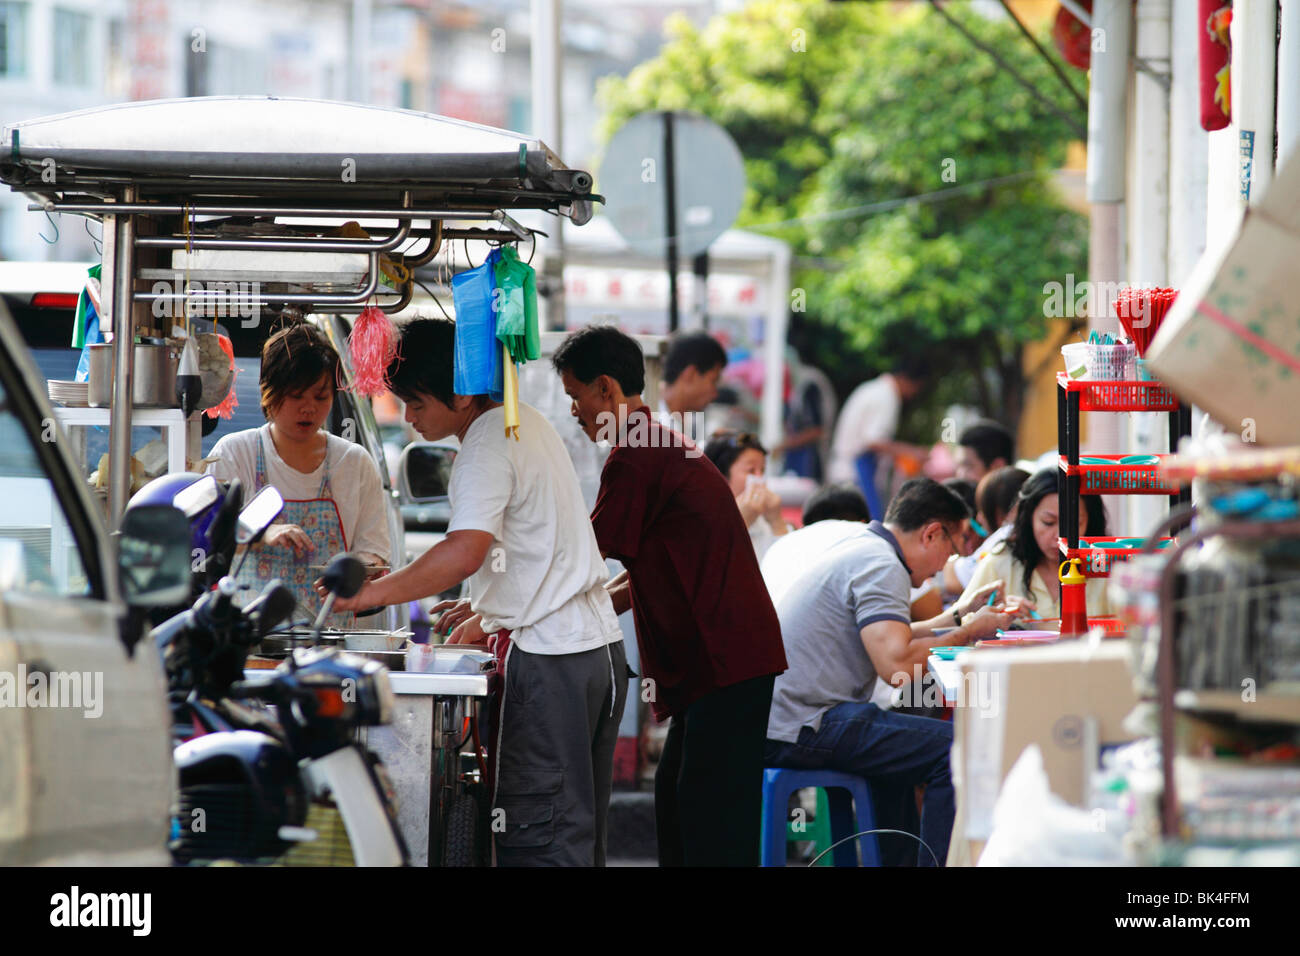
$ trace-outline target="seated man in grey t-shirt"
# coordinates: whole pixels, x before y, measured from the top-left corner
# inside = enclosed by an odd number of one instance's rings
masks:
[[[941,570],[956,548],[970,515],[966,505],[956,494],[929,478],[915,478],[903,484],[881,521],[871,522],[868,533],[848,538],[832,546],[791,585],[776,605],[789,667],[776,681],[768,725],[766,765],[804,769],[823,768],[858,774],[873,782],[879,827],[899,822],[894,812],[918,784],[926,785],[919,836],[930,849],[917,848],[920,866],[945,861],[953,820],[954,800],[949,768],[952,726],[946,721],[885,711],[869,701],[877,675],[897,686],[921,675],[931,646],[966,644],[1011,624],[1015,616],[1000,605],[982,606],[1002,585],[1000,581],[973,595],[968,603],[922,623],[910,621],[909,588]],[[935,627],[956,627],[938,638]]]

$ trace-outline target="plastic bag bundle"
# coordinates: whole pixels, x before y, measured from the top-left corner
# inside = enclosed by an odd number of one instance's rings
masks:
[[[498,309],[496,336],[506,346],[514,362],[520,363],[540,358],[540,338],[538,325],[535,271],[520,259],[514,247],[503,247],[495,269]]]
[[[385,313],[377,307],[369,306],[361,312],[348,338],[348,344],[354,372],[354,382],[351,391],[364,396],[375,396],[388,392],[390,385],[387,368],[396,355],[398,338],[396,329]]]
[[[456,314],[454,389],[457,394],[468,395],[486,394],[505,405],[505,430],[507,436],[518,438],[519,408],[517,365],[540,357],[540,333],[538,323],[535,271],[521,260],[513,247],[504,247],[492,252],[482,265],[455,276],[452,283]]]
[[[487,395],[494,401],[503,401],[503,372],[500,346],[496,334],[496,312],[493,307],[496,301],[494,271],[500,253],[494,250],[480,266],[458,274],[451,279],[456,317],[453,391],[459,395]]]
[[[88,381],[89,365],[89,345],[107,341],[101,329],[99,312],[100,304],[100,280],[102,264],[95,264],[88,269],[87,284],[80,293],[76,309],[71,347],[82,349],[74,380],[78,382]]]

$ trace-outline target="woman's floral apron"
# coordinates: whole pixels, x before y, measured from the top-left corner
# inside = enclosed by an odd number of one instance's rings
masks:
[[[321,567],[337,554],[347,551],[347,543],[338,509],[331,493],[329,455],[327,446],[323,479],[316,499],[287,500],[276,524],[294,524],[301,528],[316,548],[299,557],[292,547],[260,547],[247,557],[238,575],[238,582],[259,589],[276,576],[292,591],[298,602],[295,620],[300,620],[305,615],[313,621],[323,602],[312,585],[323,573]],[[258,435],[254,494],[267,484],[263,441],[267,436]],[[355,629],[355,615],[350,612],[331,613],[324,622],[324,628]]]

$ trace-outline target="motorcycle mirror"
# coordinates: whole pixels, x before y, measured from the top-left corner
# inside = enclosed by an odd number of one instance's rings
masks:
[[[124,515],[118,541],[118,565],[123,596],[128,607],[147,607],[180,603],[188,597],[190,588],[189,527],[187,520],[179,510],[169,505],[147,505],[131,509]]]
[[[214,551],[210,558],[219,556],[213,573],[218,575],[224,572],[234,551],[234,537],[237,518],[243,502],[243,488],[240,479],[234,477],[227,486],[225,499],[213,519],[208,531],[208,538]]]
[[[183,512],[187,519],[192,519],[201,512],[216,502],[218,498],[219,492],[216,478],[211,475],[207,475],[176,493],[172,500],[173,506]]]
[[[265,586],[260,595],[245,607],[245,613],[255,621],[257,634],[260,639],[293,614],[297,604],[296,597],[278,578],[272,580]]]
[[[284,501],[277,489],[268,485],[259,492],[239,514],[236,531],[236,545],[245,546],[259,540],[283,509]]]
[[[349,598],[354,597],[361,589],[365,581],[366,571],[364,564],[351,554],[344,553],[332,558],[320,580],[328,592],[324,602],[313,623],[312,644],[318,643],[323,625],[338,597]]]
[[[344,598],[354,597],[360,590],[365,581],[366,571],[364,564],[351,554],[343,553],[332,559],[322,575],[322,582],[330,592]]]

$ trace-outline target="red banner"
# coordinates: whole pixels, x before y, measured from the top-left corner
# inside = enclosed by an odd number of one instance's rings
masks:
[[[1229,125],[1231,112],[1230,68],[1231,54],[1229,31],[1232,15],[1232,0],[1198,0],[1198,22],[1200,26],[1199,56],[1200,76],[1200,114],[1202,127],[1208,131],[1219,130]]]

